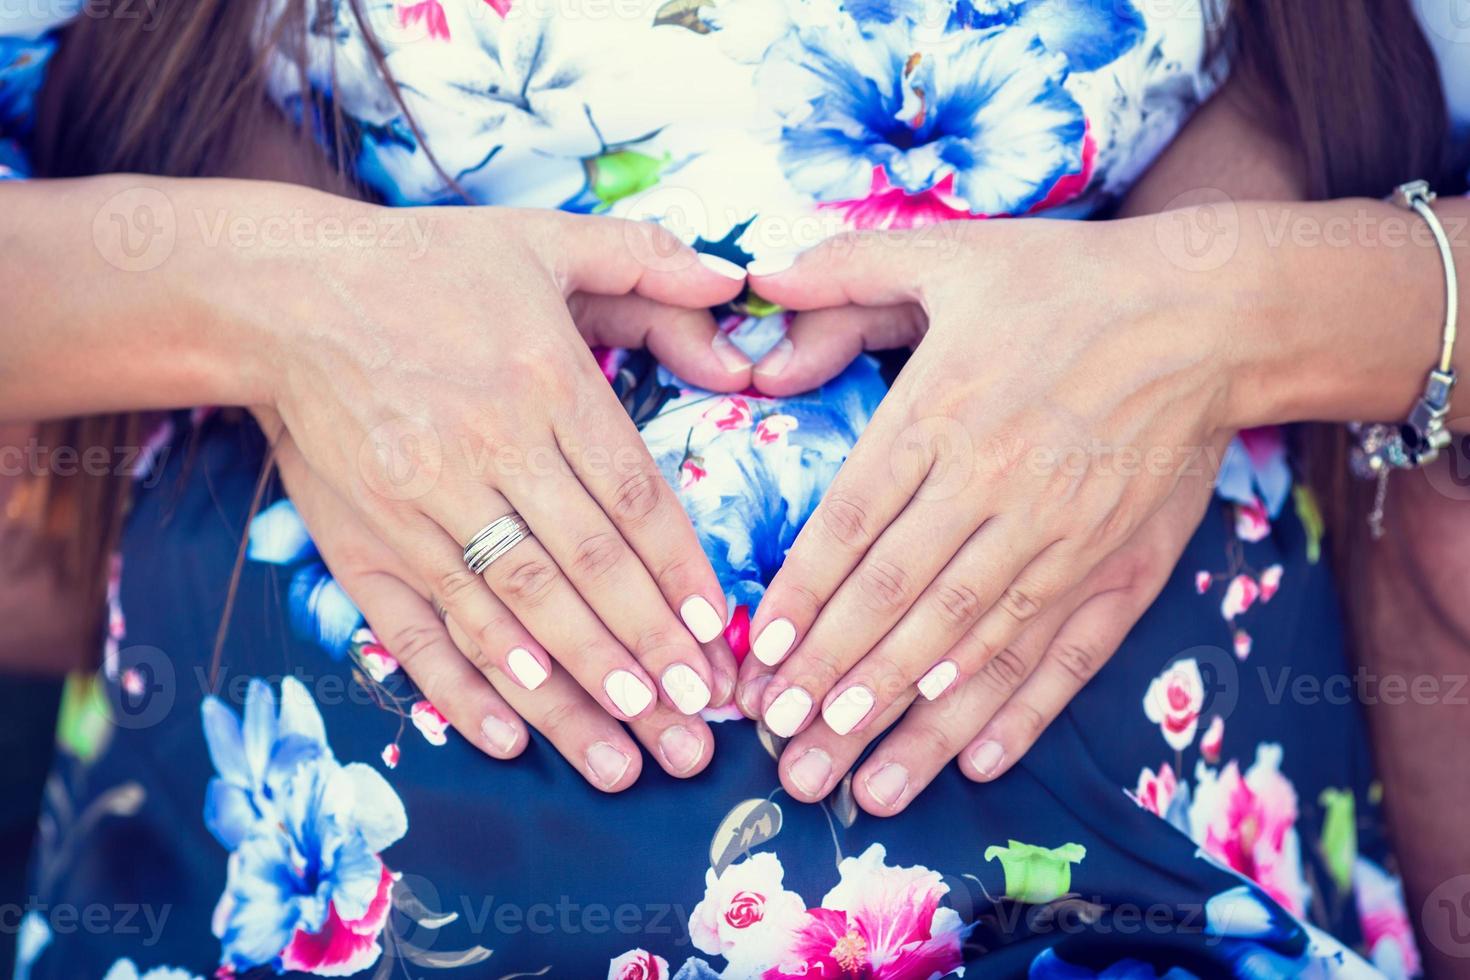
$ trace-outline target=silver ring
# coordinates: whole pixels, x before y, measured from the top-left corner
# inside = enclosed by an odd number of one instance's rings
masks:
[[[529,527],[519,514],[512,512],[490,523],[477,532],[466,545],[463,552],[463,559],[471,571],[477,575],[481,574],[495,561],[504,555],[529,535]]]

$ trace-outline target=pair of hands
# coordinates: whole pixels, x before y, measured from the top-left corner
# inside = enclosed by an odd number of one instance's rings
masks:
[[[707,765],[713,740],[698,711],[727,701],[737,685],[722,593],[683,512],[591,358],[587,345],[647,346],[679,375],[712,390],[802,391],[837,373],[860,349],[914,344],[917,350],[773,582],[751,626],[756,645],[739,678],[739,704],[791,741],[781,761],[783,783],[801,799],[821,798],[876,733],[904,713],[917,682],[924,696],[857,775],[857,800],[873,813],[896,813],[965,745],[961,767],[974,778],[993,778],[1010,765],[1107,657],[1162,584],[1199,519],[1209,480],[1180,480],[1181,466],[1104,466],[1121,448],[1223,445],[1223,392],[1209,346],[1169,324],[1141,284],[1114,281],[1132,263],[1103,260],[1101,228],[1039,221],[958,226],[925,247],[925,233],[846,236],[816,248],[785,272],[751,269],[760,295],[800,312],[785,343],[754,367],[720,335],[706,310],[743,288],[742,270],[699,258],[657,227],[551,213],[477,210],[435,213],[435,241],[410,294],[377,262],[300,270],[354,303],[325,303],[305,337],[281,334],[275,404],[256,413],[277,436],[284,481],[331,568],[406,671],[460,732],[492,756],[511,757],[525,747],[525,723],[540,729],[595,786],[616,791],[635,781],[641,761],[621,720],[672,775],[689,776]],[[477,579],[463,567],[459,546],[482,525],[515,508],[535,533]],[[410,462],[407,486],[392,476]],[[812,726],[819,703],[829,724]]]

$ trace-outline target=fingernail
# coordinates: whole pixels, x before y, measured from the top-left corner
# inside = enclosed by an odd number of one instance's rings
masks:
[[[1002,745],[997,742],[988,740],[979,744],[970,754],[970,760],[973,767],[981,776],[989,777],[998,769],[1004,760],[1004,750]]]
[[[826,706],[823,711],[823,717],[830,728],[838,735],[846,735],[856,727],[870,711],[875,701],[874,695],[866,686],[855,685],[846,689]]]
[[[944,660],[932,667],[917,683],[918,690],[928,700],[933,701],[952,685],[957,676],[958,670],[957,664],[951,660]]]
[[[622,713],[629,717],[635,717],[651,703],[654,695],[641,680],[629,671],[620,668],[610,673],[604,681],[605,692]]]
[[[678,663],[668,668],[662,675],[661,682],[664,690],[679,711],[687,715],[692,715],[704,709],[710,703],[710,690],[700,676],[688,664]]]
[[[698,254],[698,261],[712,272],[732,280],[744,280],[746,276],[746,270],[740,266],[720,256],[709,253],[702,252]]]
[[[755,373],[765,376],[775,376],[780,374],[791,360],[794,350],[792,342],[784,337],[756,364]]]
[[[890,762],[864,779],[865,785],[872,796],[885,806],[891,808],[898,804],[907,790],[909,779],[908,770],[901,764]]]
[[[781,737],[789,737],[794,734],[809,715],[813,703],[809,693],[798,687],[791,687],[781,693],[769,707],[764,716],[765,723],[772,732]]]
[[[760,675],[745,683],[739,688],[738,697],[743,712],[750,718],[758,718],[760,714],[760,707],[765,691],[771,681],[771,675]]]
[[[660,752],[669,767],[675,772],[681,774],[690,772],[701,760],[704,750],[703,742],[684,727],[675,725],[667,729],[659,737]]]
[[[513,750],[519,738],[519,734],[515,728],[496,716],[488,715],[481,722],[481,731],[486,740],[496,749],[503,753],[508,753]]]
[[[776,666],[791,648],[796,636],[795,626],[788,620],[783,618],[775,620],[766,626],[756,638],[752,645],[752,651],[760,662],[769,666]]]
[[[592,745],[587,752],[587,761],[588,767],[596,779],[603,788],[608,789],[617,784],[626,772],[631,762],[630,758],[610,743],[600,741]]]
[[[725,624],[711,603],[702,596],[695,595],[687,598],[680,607],[680,615],[685,624],[700,643],[709,643],[723,632]]]
[[[507,654],[507,666],[516,680],[528,690],[535,690],[547,679],[548,673],[539,661],[527,650],[517,646]]]
[[[807,750],[792,765],[789,771],[790,780],[807,796],[815,798],[821,797],[832,772],[832,763],[828,753],[816,747]]]
[[[758,258],[747,264],[745,268],[746,273],[751,276],[771,276],[786,270],[794,264],[797,257],[795,253],[787,253]]]
[[[711,347],[716,357],[727,371],[733,373],[747,371],[751,366],[752,362],[729,338],[724,332],[716,331],[711,340]]]
[[[711,705],[718,708],[726,706],[730,701],[735,692],[736,677],[726,671],[717,668],[715,672],[715,690],[711,700]]]

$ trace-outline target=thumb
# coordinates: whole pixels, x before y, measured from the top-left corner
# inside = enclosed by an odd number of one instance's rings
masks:
[[[764,394],[777,397],[791,395],[815,389],[838,375],[864,351],[891,349],[915,344],[922,335],[927,319],[917,305],[910,303],[902,306],[880,307],[843,306],[802,312],[795,316],[784,339],[755,365],[754,386]]]
[[[689,308],[711,307],[734,300],[745,287],[745,272],[740,266],[716,255],[698,252],[671,232],[651,222],[546,211],[528,213],[526,238],[547,269],[555,270],[564,294],[580,291],[610,296],[634,293],[662,303]]]
[[[750,384],[751,362],[717,327],[711,314],[706,309],[689,309],[667,305],[641,296],[605,296],[578,292],[569,299],[569,307],[574,321],[589,345],[631,348],[646,347],[658,361],[685,381],[711,391],[728,392],[745,390]]]
[[[889,306],[922,301],[923,287],[939,257],[946,253],[938,246],[955,233],[936,226],[904,232],[852,232],[834,236],[793,259],[760,259],[748,266],[752,289],[762,298],[788,309],[801,310],[848,305]]]

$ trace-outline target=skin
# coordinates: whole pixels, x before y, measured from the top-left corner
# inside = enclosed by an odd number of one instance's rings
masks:
[[[1108,452],[1075,474],[1022,462],[1091,445],[1149,451],[1212,446],[1242,427],[1309,419],[1398,418],[1406,414],[1436,353],[1443,304],[1441,264],[1428,236],[1406,237],[1419,219],[1382,202],[1365,200],[1289,206],[1231,200],[1226,206],[1195,207],[1169,216],[1065,226],[1039,221],[973,223],[954,231],[852,235],[811,250],[787,270],[752,269],[753,286],[765,297],[793,309],[822,313],[823,353],[892,343],[892,331],[869,337],[873,310],[896,306],[919,311],[907,321],[914,356],[793,548],[751,624],[758,655],[768,626],[781,619],[795,625],[796,645],[770,677],[751,659],[743,669],[740,701],[777,729],[801,731],[823,717],[834,730],[879,730],[885,715],[931,667],[950,659],[962,679],[974,675],[1034,624],[1047,622],[1076,585],[1127,542],[1180,486],[1175,467],[1120,478]],[[1232,255],[1212,270],[1192,266],[1183,234],[1235,215]],[[830,376],[837,363],[799,354],[806,337],[799,317],[785,370],[799,370],[803,384]],[[1366,228],[1358,248],[1272,233],[1295,222],[1317,229]],[[856,722],[834,710],[855,686],[872,708]],[[1466,201],[1444,200],[1435,209],[1451,226],[1470,215]],[[1424,324],[1421,343],[1392,343],[1402,324]],[[763,363],[755,372],[760,387],[775,388]],[[1470,359],[1470,344],[1456,350],[1460,371]],[[1463,413],[1469,396],[1461,390],[1451,415]]]
[[[742,281],[700,263],[689,249],[650,225],[501,209],[425,210],[429,233],[415,290],[400,288],[404,257],[391,247],[357,249],[351,262],[307,239],[252,246],[207,236],[211,218],[228,217],[262,229],[297,213],[386,236],[397,218],[383,209],[297,186],[238,180],[168,180],[114,176],[8,185],[0,190],[7,219],[0,243],[7,256],[0,283],[16,300],[4,329],[13,355],[0,370],[0,417],[30,419],[94,412],[210,404],[247,406],[279,418],[307,466],[394,555],[467,636],[481,675],[504,669],[509,650],[525,649],[549,675],[552,660],[618,720],[647,719],[673,706],[665,678],[674,665],[685,666],[705,693],[683,709],[692,714],[731,679],[719,678],[679,612],[695,596],[723,621],[723,595],[689,523],[589,354],[588,344],[645,345],[700,383],[732,391],[746,386],[750,374],[721,351],[706,305],[734,297]],[[178,217],[172,251],[158,267],[139,271],[94,228],[94,219],[132,207],[144,187]],[[535,534],[477,578],[466,571],[459,549],[480,526],[516,508]],[[482,720],[469,718],[490,685],[446,687],[440,709],[474,732]],[[419,681],[432,671],[464,673],[453,644],[437,644],[408,671]],[[623,688],[607,685],[621,670]]]

